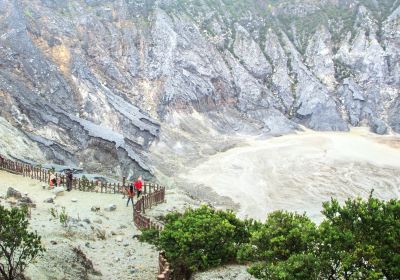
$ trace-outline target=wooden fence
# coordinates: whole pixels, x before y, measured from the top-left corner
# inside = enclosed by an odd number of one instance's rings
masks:
[[[19,174],[29,178],[38,180],[45,183],[49,183],[50,178],[51,170],[33,166],[32,165],[6,159],[0,155],[0,168],[7,171],[15,174]],[[125,176],[122,183],[105,183],[98,180],[91,180],[79,178],[74,177],[72,183],[73,189],[83,191],[89,192],[110,193],[118,194],[119,193],[125,193]],[[143,194],[150,194],[156,191],[164,188],[155,183],[145,182],[143,188]],[[55,172],[54,174],[56,178],[57,182],[59,182],[61,186],[65,186],[66,182],[66,175]],[[157,196],[156,200],[160,201],[159,195],[165,194],[165,190],[164,192],[157,192]]]
[[[164,252],[160,252],[159,255],[159,276],[158,274],[157,280],[167,280],[172,279],[172,271],[170,267],[170,265],[165,256],[165,254]]]
[[[133,208],[133,218],[135,226],[140,230],[154,228],[162,231],[162,226],[152,221],[148,217],[144,216],[146,210],[160,203],[165,202],[165,188],[157,184],[145,182],[143,188],[143,194]],[[45,183],[49,183],[51,170],[33,166],[29,164],[22,163],[15,161],[9,160],[0,155],[0,169],[34,179]],[[91,180],[84,180],[80,178],[73,178],[72,184],[73,189],[88,192],[111,193],[125,193],[125,177],[122,183],[114,183],[114,184]],[[160,252],[159,257],[159,275],[157,276],[157,280],[169,280],[172,276],[172,272],[163,252]],[[65,175],[55,172],[54,174],[60,185],[66,185],[66,180]]]

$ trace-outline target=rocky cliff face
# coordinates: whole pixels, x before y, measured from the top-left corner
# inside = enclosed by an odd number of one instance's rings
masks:
[[[147,151],[153,140],[162,138],[164,126],[171,130],[171,118],[177,114],[181,116],[198,113],[208,120],[215,130],[223,134],[282,134],[298,129],[300,124],[315,130],[348,130],[349,126],[369,125],[375,133],[400,132],[400,0],[289,0],[285,1],[267,0],[224,1],[220,0],[146,0],[142,1],[114,0],[0,0],[0,115],[23,134],[25,143],[32,143],[42,150],[46,158],[61,164],[80,165],[91,171],[109,171],[120,175],[142,171],[151,172]],[[4,154],[13,148],[2,146]],[[25,155],[36,161],[38,156]],[[196,130],[182,133],[197,134]]]

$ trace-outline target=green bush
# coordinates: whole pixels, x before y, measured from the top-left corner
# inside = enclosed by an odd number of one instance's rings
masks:
[[[249,265],[248,271],[257,278],[275,280],[342,279],[400,279],[400,200],[385,201],[373,198],[372,194],[367,200],[357,199],[349,199],[342,205],[335,199],[324,203],[322,213],[326,217],[318,227],[306,215],[282,211],[271,212],[264,223],[248,220],[240,220],[230,211],[218,211],[204,205],[198,209],[189,209],[183,214],[175,212],[168,214],[165,219],[165,227],[163,231],[149,230],[143,232],[141,240],[155,244],[164,251],[175,272],[175,279],[188,279],[193,272],[231,262],[241,262]]]
[[[166,224],[164,230],[160,233],[159,244],[160,249],[164,250],[167,258],[173,266],[176,278],[189,278],[192,273],[199,270],[203,270],[235,260],[238,248],[240,243],[248,237],[243,227],[244,223],[236,218],[232,212],[218,211],[206,206],[203,206],[197,209],[189,209],[183,214],[175,213],[171,213],[166,216]]]
[[[240,258],[257,262],[249,268],[249,272],[256,277],[262,279],[311,279],[312,275],[315,275],[314,267],[314,263],[310,261],[315,259],[314,255],[307,253],[314,251],[318,234],[316,225],[306,216],[288,212],[281,211],[277,211],[269,214],[265,223],[252,233],[249,245],[240,251]]]
[[[36,256],[45,251],[42,245],[40,236],[35,232],[29,232],[28,227],[29,223],[27,219],[28,210],[25,208],[20,209],[16,208],[9,210],[0,205],[0,279],[10,280],[14,279],[23,278],[23,272],[30,262],[35,259]]]
[[[357,199],[348,199],[342,207],[338,201],[333,199],[329,202],[324,203],[322,212],[326,218],[317,228],[306,216],[280,211],[270,214],[260,229],[252,232],[252,236],[249,244],[243,246],[239,254],[242,259],[253,261],[248,271],[259,279],[395,279],[400,279],[400,201],[396,200],[384,201],[371,197],[367,200]]]
[[[94,184],[92,185],[88,178],[84,175],[81,178],[80,183],[79,190],[84,191],[93,191],[96,187],[96,185]]]
[[[144,229],[139,237],[139,241],[142,242],[146,242],[154,245],[158,245],[159,238],[160,232],[158,229],[150,228],[152,229]]]
[[[400,200],[383,201],[372,197],[372,194],[367,201],[361,199],[347,200],[342,207],[334,198],[329,202],[324,203],[322,213],[327,217],[321,224],[319,229],[320,233],[320,251],[318,255],[322,263],[321,270],[326,277],[350,279],[348,278],[367,279],[400,279]]]

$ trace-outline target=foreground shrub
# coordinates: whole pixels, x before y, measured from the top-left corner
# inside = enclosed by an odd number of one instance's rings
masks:
[[[342,207],[338,201],[333,199],[323,204],[323,213],[325,218],[318,228],[305,216],[284,212],[275,212],[269,215],[265,223],[260,229],[254,231],[249,244],[243,247],[239,253],[242,258],[253,262],[248,271],[254,276],[260,279],[365,279],[400,279],[400,204],[399,200],[382,201],[371,196],[366,201],[361,199],[347,200]]]
[[[139,237],[139,241],[142,242],[146,242],[154,245],[158,245],[159,238],[160,232],[158,229],[152,228],[150,229],[144,229]]]
[[[257,262],[249,268],[249,272],[256,277],[262,279],[311,279],[316,274],[315,263],[315,256],[307,252],[313,252],[316,245],[317,235],[317,227],[307,216],[289,212],[277,211],[269,214],[265,223],[252,233],[249,245],[240,249],[239,254],[239,258]]]
[[[323,266],[321,269],[324,278],[337,279],[385,279],[400,279],[400,200],[383,201],[372,197],[372,194],[367,201],[361,199],[347,200],[342,207],[334,198],[329,202],[324,203],[322,212],[327,218],[320,224],[320,249],[318,253],[320,259]]]
[[[27,219],[27,214],[28,212],[26,208],[19,209],[17,208],[13,208],[9,210],[0,205],[0,275],[1,275],[0,279],[10,280],[14,279],[23,278],[23,272],[30,262],[39,254],[44,251],[44,249],[41,244],[41,238],[35,233],[27,231],[29,223]]]
[[[328,279],[333,280],[384,279],[389,280],[400,279],[400,200],[385,201],[373,198],[372,193],[367,200],[357,199],[349,199],[342,205],[335,199],[324,203],[322,213],[325,217],[319,227],[305,215],[283,211],[271,212],[264,223],[247,220],[240,220],[231,212],[217,211],[205,206],[195,210],[191,209],[182,214],[170,213],[166,217],[164,230],[159,233],[155,230],[145,231],[142,238],[155,244],[164,251],[175,272],[176,279],[189,278],[194,271],[203,270],[229,262],[244,262],[250,266],[248,272],[259,279],[280,280],[299,280]]]
[[[160,234],[159,243],[159,247],[165,251],[167,258],[173,266],[176,278],[184,278],[188,279],[193,272],[200,270],[204,270],[211,267],[217,266],[230,261],[235,260],[239,241],[240,242],[250,236],[243,229],[244,223],[236,218],[232,212],[217,211],[206,206],[203,206],[197,209],[189,209],[184,214],[174,213],[166,215],[166,224],[164,229]]]

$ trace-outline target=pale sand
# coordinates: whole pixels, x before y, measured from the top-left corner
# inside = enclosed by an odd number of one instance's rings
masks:
[[[330,132],[314,132],[310,131],[264,140],[248,139],[248,146],[235,148],[213,156],[180,177],[190,184],[207,186],[214,190],[218,195],[230,197],[234,202],[240,204],[238,211],[239,216],[243,217],[247,216],[258,219],[264,220],[268,212],[280,209],[302,212],[306,211],[315,221],[321,221],[321,214],[322,202],[334,197],[342,201],[350,197],[360,196],[365,198],[374,187],[374,195],[382,199],[399,198],[400,192],[400,150],[397,145],[400,141],[400,136],[377,136],[362,129],[353,129],[350,133]]]
[[[158,252],[154,247],[146,243],[142,243],[131,237],[140,233],[134,226],[132,220],[132,206],[126,208],[126,199],[122,200],[122,195],[90,193],[77,191],[66,192],[64,196],[60,196],[55,199],[55,204],[43,203],[44,199],[52,197],[51,191],[42,189],[43,183],[6,172],[0,170],[0,195],[5,195],[7,188],[11,186],[23,193],[28,191],[28,195],[37,205],[36,209],[32,209],[31,227],[43,237],[43,242],[47,249],[47,253],[52,255],[45,260],[39,259],[38,263],[30,266],[27,275],[36,280],[47,279],[77,279],[61,265],[65,262],[67,267],[75,264],[69,263],[64,258],[66,248],[80,247],[83,251],[93,262],[94,268],[103,274],[99,277],[89,277],[89,279],[154,279],[157,273],[158,259]],[[54,207],[60,210],[61,206],[65,206],[67,212],[71,217],[83,219],[87,218],[91,221],[89,225],[83,221],[77,224],[77,228],[71,229],[78,234],[65,239],[65,229],[60,225],[59,221],[51,220],[49,209]],[[103,240],[98,239],[90,226],[105,230],[107,239]],[[110,204],[117,204],[117,209],[113,212],[107,212],[102,209]],[[102,207],[100,213],[95,213],[90,210],[95,205]],[[0,203],[8,206],[8,203],[1,199]],[[78,202],[72,202],[71,198],[76,198]],[[52,240],[57,242],[56,246],[51,244]],[[90,249],[85,245],[89,241]],[[54,259],[53,263],[46,263],[52,259]],[[101,219],[101,224],[94,222]],[[132,269],[136,272],[131,273]],[[55,260],[56,256],[60,258]]]

